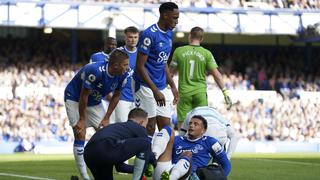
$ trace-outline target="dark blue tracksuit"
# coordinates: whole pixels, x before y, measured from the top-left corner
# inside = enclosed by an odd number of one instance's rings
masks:
[[[136,155],[141,156],[140,154],[142,154],[147,163],[151,153],[151,143],[147,136],[145,128],[134,122],[130,120],[126,122],[113,124],[107,126],[100,130],[95,133],[86,145],[84,153],[84,157],[86,164],[91,171],[95,179],[96,180],[113,180],[113,166],[115,165],[118,171],[133,173],[133,168],[123,163],[125,161]]]

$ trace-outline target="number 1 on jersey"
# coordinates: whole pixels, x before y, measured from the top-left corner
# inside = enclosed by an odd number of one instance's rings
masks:
[[[190,74],[190,79],[193,79],[194,70],[195,62],[194,60],[191,60],[189,61],[190,65],[190,73],[189,76]]]

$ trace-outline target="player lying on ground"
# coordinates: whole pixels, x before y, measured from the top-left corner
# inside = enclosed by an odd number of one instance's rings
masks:
[[[153,178],[156,180],[162,179],[166,179],[175,180],[183,177],[187,177],[190,172],[193,179],[197,179],[196,171],[200,168],[208,167],[207,166],[211,158],[214,158],[218,164],[222,166],[225,176],[227,176],[231,169],[231,165],[223,148],[217,140],[213,138],[208,136],[203,136],[207,128],[207,121],[201,116],[193,116],[190,121],[187,136],[174,136],[174,132],[169,126],[165,126],[154,138],[154,141],[152,145],[152,151],[155,155],[157,160],[157,165],[154,174]]]
[[[231,126],[229,122],[224,118],[222,116],[216,109],[206,106],[201,106],[203,107],[199,107],[195,108],[188,113],[180,129],[180,135],[184,136],[186,134],[189,127],[189,123],[192,117],[196,115],[198,115],[202,116],[207,120],[208,126],[207,130],[205,134],[206,136],[210,136],[218,140],[220,144],[224,147],[227,152],[227,156],[229,160],[231,159],[231,155],[235,150],[238,142],[240,138],[239,134],[235,132],[235,131]],[[228,141],[229,139],[228,147],[226,147]]]

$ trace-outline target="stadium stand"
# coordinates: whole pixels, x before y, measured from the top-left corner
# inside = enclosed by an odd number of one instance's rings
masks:
[[[272,53],[268,50],[264,52],[258,51],[227,52],[218,48],[216,57],[224,74],[225,83],[232,90],[276,90],[275,99],[257,99],[245,102],[239,101],[231,111],[226,112],[225,108],[219,103],[211,105],[218,107],[219,111],[228,118],[237,131],[241,134],[243,139],[250,141],[261,140],[314,142],[320,142],[320,122],[317,117],[320,117],[320,99],[306,100],[300,97],[300,93],[307,91],[320,92],[320,76],[316,69],[319,65],[317,60],[309,69],[303,58],[303,48],[295,47],[278,47],[278,50]],[[11,39],[0,39],[0,42],[7,45],[0,47],[0,78],[1,89],[0,100],[0,141],[19,141],[25,139],[31,142],[44,141],[63,141],[72,142],[72,131],[67,120],[63,100],[63,89],[83,63],[72,65],[68,63],[71,59],[67,55],[68,49],[62,44],[52,45],[56,48],[50,48],[41,41],[37,43],[15,38]],[[208,78],[209,91],[217,89],[213,79]],[[89,54],[93,50],[82,48],[79,54]],[[84,55],[79,57],[80,62],[86,62],[88,57]],[[314,57],[319,57],[319,52],[312,53]]]
[[[236,7],[256,8],[269,9],[280,8],[303,9],[315,9],[320,8],[320,0],[300,0],[296,1],[290,0],[277,0],[273,1],[269,0],[174,0],[180,7],[195,7],[199,8],[208,7],[218,7],[222,8],[229,7],[238,8]],[[137,3],[142,4],[142,3],[147,4],[160,4],[164,0],[131,0],[127,1],[123,0],[74,0],[72,1],[85,2],[94,2],[117,3],[122,3],[133,4]]]

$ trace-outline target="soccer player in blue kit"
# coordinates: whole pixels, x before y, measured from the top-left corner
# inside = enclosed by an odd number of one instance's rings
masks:
[[[173,30],[178,22],[179,14],[178,6],[172,2],[167,2],[160,5],[159,9],[160,15],[159,21],[157,23],[152,25],[143,31],[140,37],[138,45],[138,52],[136,66],[133,76],[133,89],[136,107],[140,107],[148,112],[148,117],[147,132],[150,136],[154,135],[156,122],[159,129],[162,129],[164,125],[170,124],[171,104],[167,87],[167,82],[170,86],[174,97],[173,103],[175,104],[179,99],[179,94],[170,74],[167,63],[172,49]]]
[[[103,61],[108,61],[109,57],[109,55],[116,47],[117,49],[117,42],[115,38],[111,37],[107,37],[105,41],[104,48],[104,50],[96,53],[92,54],[90,58],[89,63],[93,63]],[[108,106],[112,96],[112,93],[109,93],[106,97],[104,102],[103,103],[103,104],[106,108]],[[110,117],[110,122],[114,122],[114,113],[112,113],[112,114]]]
[[[152,147],[152,151],[155,155],[158,162],[154,173],[153,180],[165,179],[176,180],[189,175],[190,172],[193,178],[197,179],[196,171],[200,168],[206,167],[208,164],[211,158],[214,158],[218,164],[222,166],[225,176],[227,176],[231,169],[231,165],[223,148],[217,140],[212,137],[204,136],[204,134],[207,129],[207,121],[201,116],[197,115],[192,117],[189,123],[188,133],[187,136],[174,136],[174,132],[169,126],[165,126],[155,137],[153,141]]]
[[[109,53],[111,53],[117,46],[117,42],[115,38],[111,37],[107,37],[105,42],[104,49],[103,51],[95,53],[92,56],[91,54],[90,61],[88,62],[92,63],[102,61],[107,61],[109,58]]]
[[[123,89],[122,88],[120,100],[116,107],[114,112],[115,118],[115,122],[121,122],[126,121],[129,111],[135,107],[134,102],[133,94],[132,93],[132,89],[131,78],[128,78],[128,81]],[[132,71],[131,70],[132,74],[136,64],[137,50],[136,45],[137,45],[139,37],[139,31],[136,27],[132,26],[128,26],[124,31],[125,41],[125,45],[118,48],[126,52],[129,56],[129,66]]]
[[[67,86],[64,93],[64,97],[67,114],[71,126],[72,126],[75,138],[73,150],[77,166],[83,179],[89,179],[86,169],[86,166],[83,157],[83,155],[86,131],[86,127],[94,127],[96,130],[104,126],[108,125],[110,116],[119,101],[122,89],[127,81],[127,79],[130,75],[128,71],[129,61],[127,53],[116,48],[110,55],[109,61],[103,61],[85,65],[72,79]],[[112,91],[114,92],[106,113],[101,101],[103,98]]]
[[[207,121],[208,126],[205,134],[206,136],[210,136],[218,140],[221,145],[225,148],[227,152],[227,156],[230,161],[231,157],[231,156],[236,149],[236,147],[240,138],[240,136],[231,126],[228,120],[223,117],[216,109],[208,106],[201,106],[195,108],[188,113],[181,127],[180,131],[180,135],[184,136],[187,132],[191,118],[196,115],[200,115],[204,117]]]

